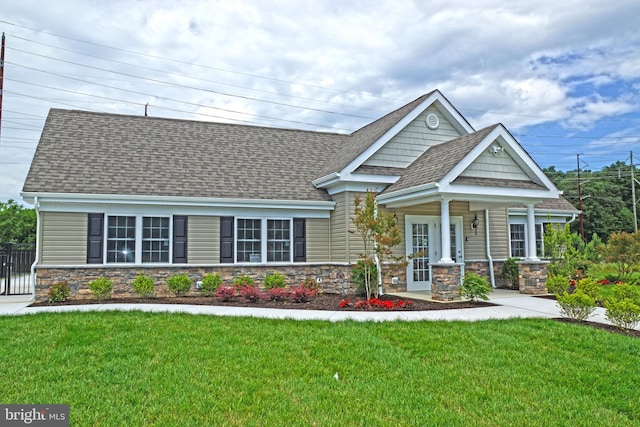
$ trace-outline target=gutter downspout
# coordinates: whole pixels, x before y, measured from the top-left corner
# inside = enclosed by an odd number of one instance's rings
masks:
[[[566,223],[566,224],[570,224],[574,222],[577,218],[577,214],[575,213],[572,214],[572,219],[567,222]]]
[[[34,204],[36,215],[36,241],[35,258],[34,262],[31,266],[30,280],[32,288],[32,301],[34,301],[36,296],[35,294],[36,282],[36,275],[35,270],[36,266],[39,262],[40,254],[40,245],[41,235],[40,228],[41,224],[39,206],[39,199],[36,195],[34,199]]]
[[[495,279],[493,259],[492,259],[490,247],[490,240],[489,217],[489,210],[485,208],[485,223],[486,235],[485,239],[486,245],[486,253],[488,258],[489,266],[490,281],[492,288],[496,288]]]

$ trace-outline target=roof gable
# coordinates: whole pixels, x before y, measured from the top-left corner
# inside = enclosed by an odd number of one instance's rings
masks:
[[[514,200],[518,198],[529,200],[558,197],[559,192],[539,167],[500,123],[430,148],[410,166],[399,180],[385,189],[378,199],[383,203],[407,204],[412,200],[425,200],[429,198],[451,198],[461,197],[478,202],[488,201],[491,197],[494,201]],[[498,167],[494,169],[486,156],[486,151],[500,153],[505,156],[503,164],[519,172],[514,176]]]
[[[335,159],[327,164],[322,173],[314,182],[322,187],[328,176],[338,175],[344,180],[349,180],[351,173],[361,166],[389,141],[412,122],[430,106],[436,105],[443,116],[458,130],[459,134],[472,132],[473,128],[446,98],[438,90],[434,90],[376,121],[353,133],[350,140],[337,154]]]
[[[454,123],[437,107],[437,103],[433,103],[388,141],[367,160],[362,164],[369,166],[395,167],[406,168],[412,163],[430,147],[450,140],[467,133]],[[427,126],[427,118],[432,120],[434,115],[437,119],[438,126],[433,127]]]

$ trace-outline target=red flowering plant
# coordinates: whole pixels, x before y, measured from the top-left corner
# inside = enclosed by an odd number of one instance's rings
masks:
[[[216,292],[215,296],[224,302],[232,300],[236,295],[236,291],[235,287],[231,286],[223,285],[224,286],[220,286]]]
[[[239,293],[246,301],[256,303],[264,297],[263,293],[256,287],[252,285],[246,285],[239,288]]]
[[[290,292],[288,289],[278,287],[276,288],[267,289],[266,294],[266,298],[272,301],[284,301],[288,297]]]
[[[340,308],[350,307],[352,306],[359,309],[364,310],[380,309],[389,310],[393,310],[394,308],[403,309],[401,308],[409,309],[414,307],[415,303],[411,300],[399,300],[395,302],[391,300],[384,300],[374,297],[367,300],[359,300],[354,303],[347,299],[342,300],[339,304]]]
[[[304,303],[310,301],[311,297],[317,294],[317,290],[311,289],[303,284],[303,285],[292,287],[290,291],[290,296],[293,302],[300,303]]]
[[[353,305],[349,299],[344,299],[340,301],[339,306],[341,308],[349,307]]]

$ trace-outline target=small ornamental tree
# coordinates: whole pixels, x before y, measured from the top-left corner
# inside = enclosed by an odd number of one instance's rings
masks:
[[[620,278],[626,278],[635,272],[640,271],[640,232],[632,233],[620,232],[622,233],[613,233],[610,237],[604,249],[605,261],[611,263],[615,264]]]
[[[364,286],[367,299],[371,299],[372,291],[377,299],[379,295],[379,288],[382,284],[383,272],[378,270],[377,279],[374,283],[371,271],[371,266],[378,264],[382,270],[382,265],[385,260],[401,261],[402,257],[393,256],[392,248],[401,242],[401,234],[395,216],[391,213],[382,212],[377,208],[376,199],[376,192],[367,190],[364,199],[358,194],[354,197],[354,216],[351,221],[356,230],[349,232],[359,234],[363,242],[363,251],[360,255],[363,263]]]

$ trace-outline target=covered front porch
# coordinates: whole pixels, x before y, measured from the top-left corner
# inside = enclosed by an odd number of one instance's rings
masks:
[[[486,277],[494,289],[504,284],[500,276],[504,262],[510,257],[510,244],[508,206],[522,205],[522,198],[516,198],[510,203],[503,198],[487,202],[442,198],[441,200],[424,202],[424,198],[415,204],[395,203],[385,203],[383,209],[394,212],[398,220],[398,225],[403,232],[404,239],[395,255],[407,257],[407,264],[402,279],[395,281],[404,283],[404,288],[390,286],[384,291],[428,292],[431,299],[438,301],[451,301],[459,299],[459,289],[466,272],[472,271]],[[535,239],[528,239],[527,256],[518,262],[520,271],[519,292],[527,294],[546,293],[547,262],[539,259]],[[527,201],[527,228],[529,236],[535,236],[535,226],[534,203]]]

